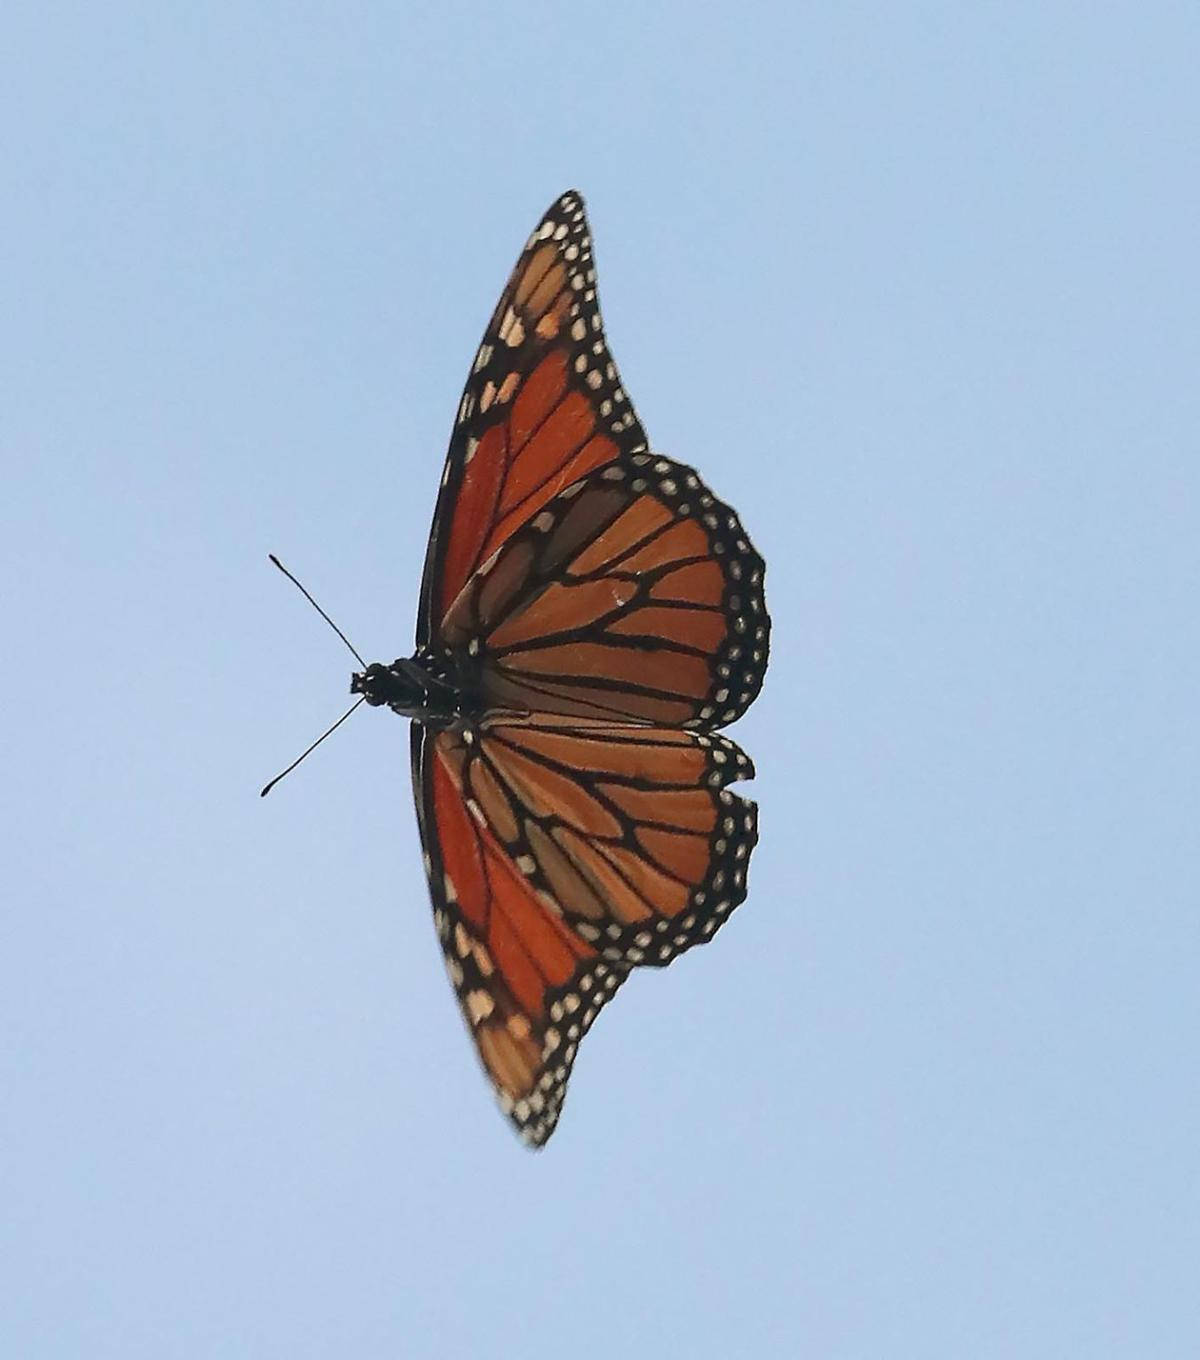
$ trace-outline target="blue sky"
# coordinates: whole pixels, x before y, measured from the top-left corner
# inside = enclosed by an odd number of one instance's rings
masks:
[[[889,1357],[1193,1357],[1200,1348],[1197,1038],[1200,497],[1197,288],[1200,17],[1193,5],[365,5],[14,5],[3,18],[1,555],[6,611],[2,1068],[0,1344],[17,1357],[443,1357],[469,1354]],[[407,652],[435,483],[466,366],[518,247],[549,201],[570,186],[588,196],[610,343],[654,445],[700,471],[741,514],[767,561],[774,654],[761,700],[733,733],[756,759],[762,832],[747,902],[713,946],[627,986],[584,1045],[559,1133],[541,1156],[523,1151],[492,1107],[446,985],[425,897],[400,720],[362,713],[264,803],[256,790],[341,710],[351,660],[265,559],[279,552],[371,659]]]

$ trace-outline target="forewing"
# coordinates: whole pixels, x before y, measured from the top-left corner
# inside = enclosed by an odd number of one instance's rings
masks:
[[[581,195],[571,190],[553,204],[530,237],[499,300],[475,358],[455,420],[428,547],[419,605],[417,643],[424,647],[436,636],[441,618],[474,570],[550,499],[589,470],[646,448],[645,434],[622,387],[606,343],[598,303],[590,234]]]
[[[602,958],[597,950],[548,910],[476,809],[469,810],[460,783],[461,762],[453,747],[462,740],[413,724],[412,741],[414,785],[436,927],[447,971],[472,1039],[501,1107],[527,1145],[542,1146],[556,1126],[579,1041],[628,973],[625,965]]]
[[[472,575],[447,613],[440,634],[446,645],[477,660],[480,690],[491,707],[620,722],[628,721],[711,730],[735,721],[759,693],[767,661],[770,626],[763,595],[763,565],[734,512],[714,496],[691,468],[659,456],[637,454],[588,474],[545,505]]]

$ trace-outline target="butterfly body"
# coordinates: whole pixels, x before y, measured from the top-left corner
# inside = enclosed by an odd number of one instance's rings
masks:
[[[486,705],[478,686],[478,666],[451,654],[436,656],[421,648],[410,658],[400,658],[389,664],[374,663],[351,675],[350,694],[360,694],[371,707],[388,706],[396,713],[435,728],[441,728],[461,718],[478,715]]]
[[[427,551],[414,657],[369,666],[352,677],[352,691],[410,718],[414,791],[437,933],[460,1009],[502,1107],[526,1143],[540,1147],[554,1131],[579,1043],[600,1010],[634,968],[660,967],[715,934],[746,894],[746,874],[757,835],[757,809],[726,786],[754,775],[750,760],[717,730],[739,718],[759,691],[766,665],[770,626],[763,595],[763,564],[736,516],[689,467],[652,452],[610,355],[599,312],[589,230],[580,195],[570,191],[553,204],[527,242],[485,332],[458,408]]]

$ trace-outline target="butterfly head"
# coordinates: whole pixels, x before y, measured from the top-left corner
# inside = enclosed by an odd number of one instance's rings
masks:
[[[360,672],[352,673],[350,692],[361,696],[372,706],[388,706],[401,715],[416,718],[424,722],[435,722],[454,717],[461,709],[462,697],[456,685],[446,677],[430,669],[429,659],[419,654],[412,658],[400,658],[390,664],[373,663]]]
[[[390,666],[373,662],[364,671],[351,674],[350,693],[362,695],[371,706],[387,705],[402,713],[417,714],[424,708],[426,700],[426,688],[410,663],[398,661]]]

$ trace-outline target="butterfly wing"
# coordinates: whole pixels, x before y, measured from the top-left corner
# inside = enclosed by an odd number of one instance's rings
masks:
[[[763,565],[732,510],[712,495],[692,469],[658,456],[636,454],[590,473],[546,504],[472,575],[443,619],[440,635],[446,644],[478,658],[483,692],[494,706],[612,721],[635,721],[712,730],[736,720],[759,693],[767,660],[770,627],[763,596]]]
[[[449,736],[412,724],[413,777],[435,923],[448,974],[483,1067],[503,1111],[527,1145],[542,1146],[556,1126],[580,1039],[627,975],[625,966],[602,958],[597,950],[545,907],[487,825],[472,815],[456,774],[462,767],[448,752]]]
[[[663,728],[620,726],[563,718],[496,715],[473,727],[461,726],[430,734],[414,725],[414,774],[437,930],[463,1015],[502,1107],[527,1142],[540,1146],[554,1129],[580,1039],[634,965],[665,965],[683,951],[712,937],[745,896],[748,861],[756,839],[755,807],[724,786],[754,773],[747,758],[726,738]]]
[[[528,241],[487,329],[459,407],[428,550],[418,619],[418,649],[454,654],[456,668],[474,668],[470,691],[483,701],[483,716],[436,730],[413,724],[413,773],[435,921],[459,1004],[500,1103],[527,1142],[540,1146],[555,1128],[578,1042],[633,966],[662,964],[712,936],[745,895],[747,865],[757,836],[754,807],[724,786],[753,772],[737,746],[712,731],[740,716],[761,687],[769,640],[761,562],[736,517],[688,467],[651,455],[604,341],[582,199],[570,192],[553,205]]]
[[[574,190],[557,199],[534,230],[520,256],[484,334],[461,399],[450,442],[426,558],[419,605],[417,644],[427,647],[443,615],[475,569],[546,502],[587,471],[647,447],[645,435],[620,382],[606,343],[597,298],[590,234],[582,199]]]

